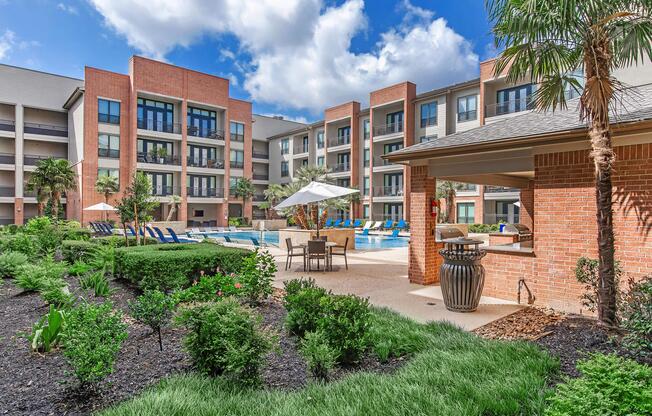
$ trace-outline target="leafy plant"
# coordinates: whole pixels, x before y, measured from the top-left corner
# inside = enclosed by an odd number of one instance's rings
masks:
[[[42,352],[48,352],[58,344],[65,326],[65,312],[56,308],[52,305],[50,306],[48,314],[42,317],[33,327],[31,335],[28,336],[32,350]]]
[[[652,276],[647,276],[636,282],[632,280],[629,281],[629,289],[623,298],[621,315],[622,317],[622,327],[629,332],[622,340],[625,346],[644,355],[648,355],[652,354]]]
[[[113,243],[114,240],[109,240],[109,244],[102,244],[97,246],[95,250],[93,250],[91,254],[90,263],[94,269],[100,271],[104,274],[108,273],[112,277],[115,272],[115,246]]]
[[[129,308],[134,319],[142,324],[149,326],[153,332],[157,333],[160,351],[163,351],[163,346],[161,332],[162,327],[165,327],[170,321],[175,304],[172,298],[162,292],[154,290],[155,291],[147,291],[133,302],[129,302]]]
[[[242,291],[244,295],[250,303],[255,304],[268,297],[272,292],[272,282],[277,269],[273,256],[267,251],[256,249],[254,254],[244,259],[242,270],[240,273],[240,280],[243,285]]]
[[[69,364],[73,369],[74,374],[82,386],[99,382],[112,373],[115,360],[123,342],[127,337],[127,325],[122,322],[122,313],[113,310],[110,301],[99,305],[89,304],[83,304],[71,309],[66,318],[66,328],[63,334],[64,355]]]
[[[76,260],[68,269],[68,274],[72,276],[76,276],[78,277],[90,272],[92,270],[92,266],[80,260]]]
[[[103,272],[94,272],[84,276],[79,279],[80,285],[83,289],[93,289],[95,297],[107,297],[111,295],[112,291],[109,285],[109,283]]]
[[[286,325],[289,331],[302,337],[304,333],[315,331],[318,326],[319,320],[323,314],[323,306],[321,302],[322,298],[327,297],[329,294],[325,289],[314,286],[314,282],[310,280],[296,280],[286,283],[286,294],[284,298],[284,302],[287,312],[286,321]]]
[[[652,368],[615,355],[605,355],[599,354],[593,356],[588,360],[578,361],[577,367],[583,375],[575,379],[569,379],[563,384],[558,385],[556,392],[548,399],[549,405],[545,413],[548,416],[587,415],[617,415],[640,416],[652,414]]]
[[[18,269],[15,280],[16,285],[21,288],[26,292],[31,292],[38,291],[44,287],[44,278],[41,267],[37,264],[28,263],[21,266]]]
[[[48,279],[44,281],[42,286],[39,290],[42,298],[48,305],[55,306],[60,309],[68,309],[74,304],[76,297],[70,293],[68,287],[63,280],[56,280]]]
[[[321,298],[320,303],[323,312],[318,321],[318,330],[323,332],[330,345],[338,352],[338,361],[344,363],[351,363],[357,361],[367,348],[371,316],[368,300],[352,295],[329,295]]]
[[[20,267],[28,262],[28,256],[20,252],[15,252],[10,251],[0,254],[0,277],[11,278],[15,277]]]
[[[184,338],[184,344],[192,359],[196,368],[202,373],[210,375],[224,375],[244,385],[256,385],[260,379],[260,370],[263,364],[265,355],[269,352],[272,346],[272,337],[261,328],[261,318],[249,308],[241,305],[234,299],[226,299],[222,301],[203,304],[183,310],[179,317],[179,322],[187,327],[189,331],[188,335]]]
[[[577,281],[585,285],[585,292],[581,297],[582,304],[590,311],[595,312],[598,306],[599,274],[598,272],[599,264],[598,260],[585,257],[580,257],[576,264],[575,273]],[[622,275],[622,270],[618,261],[615,261],[615,289],[618,294],[619,283]],[[619,295],[616,299],[620,299]]]
[[[202,302],[215,301],[230,296],[239,296],[242,291],[242,286],[235,278],[235,274],[223,275],[219,273],[211,276],[205,275],[200,277],[199,281],[187,288],[182,290],[176,291],[173,295],[175,303],[188,302]]]
[[[314,377],[318,379],[324,380],[328,379],[329,373],[334,366],[338,355],[336,350],[330,346],[323,332],[307,332],[302,340],[300,349],[301,353],[306,360],[309,369]]]

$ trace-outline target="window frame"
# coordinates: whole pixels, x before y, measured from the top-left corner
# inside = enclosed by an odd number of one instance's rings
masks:
[[[281,177],[289,177],[289,162],[287,161],[281,161]]]
[[[463,224],[471,224],[475,223],[475,202],[456,202],[456,223]],[[469,207],[473,207],[473,215],[471,218],[469,215]],[[461,207],[465,208],[463,217],[460,215],[461,211]],[[466,221],[461,221],[462,218]]]
[[[431,126],[437,126],[438,108],[438,103],[436,100],[431,102],[425,103],[420,104],[420,127],[423,128]],[[424,117],[424,108],[427,108],[427,117]]]
[[[106,133],[98,133],[98,157],[107,158],[120,158],[120,136]],[[107,147],[102,147],[102,138],[104,135],[107,139]],[[117,148],[112,148],[112,143],[117,142]],[[104,152],[101,151],[104,150]]]
[[[120,125],[120,118],[121,102],[104,98],[98,98],[98,122],[101,123]],[[103,102],[105,102],[107,107],[107,112],[103,114],[100,110]]]
[[[289,138],[284,138],[286,139],[282,139],[280,144],[281,150],[281,155],[285,155],[289,154],[290,149],[289,142]]]
[[[457,102],[457,122],[464,122],[477,120],[478,98],[477,94],[470,94],[462,97],[458,97]],[[475,104],[473,110],[469,110],[469,100],[472,98]],[[464,101],[465,105],[466,111],[460,113],[460,103]],[[471,118],[467,115],[470,113],[473,113],[473,118]],[[461,114],[468,114],[462,119]]]

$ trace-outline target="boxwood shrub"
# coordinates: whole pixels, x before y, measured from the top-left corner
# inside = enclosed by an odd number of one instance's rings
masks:
[[[100,244],[113,244],[116,248],[123,247],[128,247],[124,236],[109,236],[107,237],[99,237],[91,240]],[[136,247],[136,238],[132,236],[128,237],[129,243],[129,247]],[[157,240],[148,237],[146,240],[146,246],[158,244]],[[141,237],[141,242],[143,241]]]
[[[139,285],[143,289],[151,289],[167,291],[188,286],[200,276],[201,272],[212,274],[218,270],[222,273],[236,273],[241,270],[244,259],[253,254],[249,250],[225,247],[210,243],[200,243],[198,244],[166,244],[119,248],[115,250],[115,269],[117,275]]]
[[[61,251],[63,258],[71,264],[77,261],[89,261],[97,246],[96,244],[90,241],[76,240],[64,240],[61,244]]]

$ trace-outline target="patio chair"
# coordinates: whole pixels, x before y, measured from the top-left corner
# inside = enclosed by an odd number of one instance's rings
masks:
[[[392,230],[392,232],[391,237],[393,238],[397,238],[399,235],[400,229],[396,228]]]
[[[347,237],[343,246],[338,245],[334,247],[331,248],[330,257],[331,255],[331,268],[332,266],[332,256],[342,256],[344,257],[346,270],[348,270],[348,262],[346,254],[347,252],[349,238]],[[342,251],[339,251],[339,249],[342,249]],[[336,252],[335,249],[338,249]]]
[[[399,229],[403,229],[407,228],[407,224],[405,220],[403,219],[401,219],[395,226],[395,228]]]
[[[236,226],[230,226],[228,227],[229,231],[230,232],[236,232],[238,231]]]
[[[362,220],[360,219],[356,219],[353,224],[353,228],[358,228],[362,226]]]
[[[342,227],[346,228],[350,228],[351,226],[351,221],[352,220],[348,219],[347,220],[346,219],[342,225]]]
[[[394,223],[393,220],[388,220],[383,224],[382,228],[385,230],[388,230],[392,228]]]
[[[233,242],[229,236],[225,235],[223,237],[225,240],[225,242],[230,243],[232,243]]]
[[[161,243],[170,243],[174,241],[171,239],[167,239],[162,232],[158,227],[154,227],[153,231],[151,227],[145,227],[146,230],[151,237],[155,239]]]
[[[325,268],[328,268],[328,262],[329,258],[327,254],[326,245],[326,241],[320,240],[309,240],[308,243],[307,258],[308,266],[308,270],[310,273],[312,264],[312,260],[317,259],[317,268],[319,271],[319,260],[323,259],[325,264]]]
[[[340,226],[342,223],[342,219],[336,219],[333,225],[334,228],[340,227]]]
[[[326,222],[325,220],[324,226],[325,228],[328,227],[332,227],[333,223],[333,222],[332,218],[327,218]]]
[[[189,238],[179,237],[173,229],[169,227],[165,228],[168,232],[168,233],[172,238],[175,243],[197,243],[201,240]]]
[[[305,247],[299,246],[293,246],[291,238],[286,238],[287,255],[285,269],[286,271],[290,267],[291,269],[292,257],[302,257],[304,270],[305,272],[306,266],[306,256],[305,258],[306,251]],[[295,251],[300,249],[300,252]]]

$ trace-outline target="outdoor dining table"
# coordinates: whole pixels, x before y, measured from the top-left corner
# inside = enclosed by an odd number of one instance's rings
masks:
[[[329,261],[329,263],[328,261],[329,266],[328,270],[332,271],[332,248],[338,246],[338,244],[334,242],[330,242],[326,241],[325,245],[328,253]],[[307,260],[308,252],[308,244],[307,242],[305,243],[301,243],[297,245],[303,248],[304,256],[304,265]],[[326,267],[324,270],[327,271]]]

